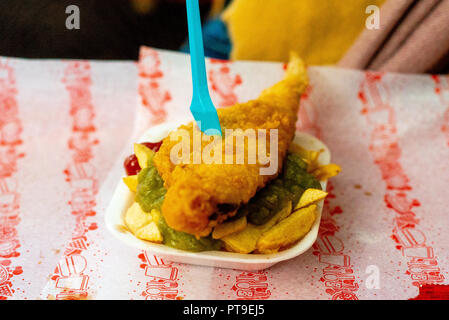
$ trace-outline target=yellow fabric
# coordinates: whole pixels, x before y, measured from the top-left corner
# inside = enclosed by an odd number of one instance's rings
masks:
[[[231,60],[263,60],[284,61],[288,60],[290,50],[295,50],[307,64],[333,64],[337,62],[351,45],[365,26],[365,21],[368,16],[365,12],[367,5],[380,5],[386,0],[234,0],[223,14],[223,19],[228,26],[232,44]]]

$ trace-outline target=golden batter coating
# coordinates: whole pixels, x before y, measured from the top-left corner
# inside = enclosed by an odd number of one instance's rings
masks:
[[[171,228],[199,236],[204,236],[210,233],[212,224],[210,220],[216,219],[217,213],[223,211],[223,206],[232,205],[228,215],[234,215],[236,207],[248,202],[260,188],[264,187],[269,181],[276,177],[281,167],[289,146],[294,136],[300,97],[307,86],[308,81],[304,64],[297,56],[292,55],[284,79],[270,88],[263,91],[259,98],[223,109],[217,109],[224,137],[221,142],[223,164],[176,164],[171,161],[170,154],[173,146],[180,142],[166,137],[161,147],[154,157],[154,163],[165,184],[167,191],[162,207],[162,213],[167,223]],[[249,165],[247,154],[248,142],[245,138],[245,160],[243,164],[225,164],[226,147],[225,129],[278,129],[278,152],[277,157],[278,167],[275,173],[268,175],[260,175],[260,167],[268,167],[258,162]],[[199,129],[192,122],[177,129],[177,131],[186,130],[190,135],[192,146],[194,131]],[[269,133],[267,132],[266,150],[270,151]],[[203,149],[211,141],[201,141]],[[193,160],[192,152],[189,159]],[[237,152],[234,145],[233,152]]]

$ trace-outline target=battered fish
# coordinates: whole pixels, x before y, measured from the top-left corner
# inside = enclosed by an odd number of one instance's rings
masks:
[[[174,164],[170,159],[170,153],[173,146],[179,143],[168,137],[164,139],[161,147],[154,157],[154,164],[164,181],[167,191],[162,207],[162,213],[167,223],[171,228],[198,236],[206,236],[211,232],[212,228],[234,214],[239,206],[248,202],[259,189],[263,187],[279,173],[290,143],[294,136],[300,97],[307,86],[308,80],[304,64],[296,55],[292,55],[283,80],[262,92],[259,98],[223,109],[218,109],[218,114],[224,135],[226,129],[278,129],[278,170],[272,175],[261,175],[259,169],[264,166],[258,162],[249,165],[247,155],[243,164],[223,164],[200,164]],[[188,130],[193,145],[193,132],[198,129],[193,121],[176,130]],[[225,138],[222,142],[223,160],[225,156]],[[205,146],[210,142],[202,141],[202,145]],[[245,152],[249,144],[245,142]],[[266,149],[270,150],[269,140]]]

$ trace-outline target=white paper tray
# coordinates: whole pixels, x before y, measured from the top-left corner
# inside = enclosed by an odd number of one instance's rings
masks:
[[[120,240],[130,246],[150,252],[168,261],[198,265],[247,270],[261,270],[269,267],[279,262],[294,258],[308,250],[316,240],[320,223],[323,205],[323,201],[318,202],[317,218],[308,234],[295,245],[288,249],[277,253],[269,254],[243,254],[219,251],[209,251],[196,253],[180,250],[163,245],[154,243],[136,238],[132,233],[125,231],[124,214],[133,201],[134,195],[129,190],[125,184],[120,180],[112,198],[111,202],[106,212],[105,220],[108,228],[113,235]],[[325,165],[330,163],[330,152],[326,145],[316,138],[305,133],[297,132],[293,141],[308,150],[324,150],[320,155],[318,160],[321,165]],[[178,127],[180,123],[164,123],[148,130],[138,142],[156,142],[161,140],[168,135],[170,131]],[[327,181],[320,182],[324,191],[326,189]]]

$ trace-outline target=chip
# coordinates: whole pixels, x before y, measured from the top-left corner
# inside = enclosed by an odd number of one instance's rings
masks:
[[[264,232],[258,240],[256,247],[258,252],[263,253],[271,253],[276,252],[281,248],[288,246],[296,242],[305,236],[310,230],[316,218],[316,213],[317,205],[311,205],[309,206],[295,211],[290,215],[268,230]]]
[[[299,155],[308,165],[308,172],[310,172],[314,170],[319,167],[318,160],[319,155],[325,150],[322,149],[318,151],[304,149],[304,148],[294,143],[290,146],[289,152],[290,151]]]
[[[160,211],[159,211],[155,209],[153,209],[152,211],[151,209],[151,214],[154,222],[155,221],[157,223],[161,216],[161,215]]]
[[[326,197],[328,193],[324,191],[318,189],[308,188],[302,195],[296,207],[294,208],[297,209],[302,208],[315,203],[325,198]]]
[[[288,204],[271,218],[269,221],[262,225],[257,226],[252,224],[247,224],[247,227],[243,230],[221,238],[224,243],[226,249],[229,251],[241,253],[249,253],[255,250],[257,245],[257,242],[261,235],[272,227],[277,223],[291,214],[292,208],[291,202],[288,202]]]
[[[123,181],[127,186],[131,192],[136,192],[137,188],[138,181],[137,176],[138,175],[132,175],[124,177],[123,176]]]
[[[236,220],[228,222],[225,222],[215,227],[211,236],[215,239],[220,239],[224,237],[239,231],[241,231],[246,228],[247,224],[247,219],[245,216]]]
[[[134,152],[137,158],[139,165],[141,169],[148,167],[149,162],[153,157],[155,153],[155,152],[150,149],[144,145],[140,144],[134,144]]]
[[[154,221],[140,229],[135,233],[135,236],[141,239],[157,243],[162,243],[163,239],[162,235],[159,230],[156,223]]]
[[[138,203],[134,202],[128,209],[125,215],[125,223],[128,228],[135,236],[141,239],[160,243],[163,239],[161,234],[153,218],[153,213],[147,213],[143,211]]]
[[[134,233],[139,229],[150,223],[153,220],[152,215],[143,211],[138,203],[134,202],[128,209],[125,215],[125,222],[128,228]]]
[[[321,181],[326,180],[337,175],[338,175],[341,170],[340,166],[339,166],[335,164],[327,164],[329,165],[322,166],[314,170],[312,173],[317,179]]]

